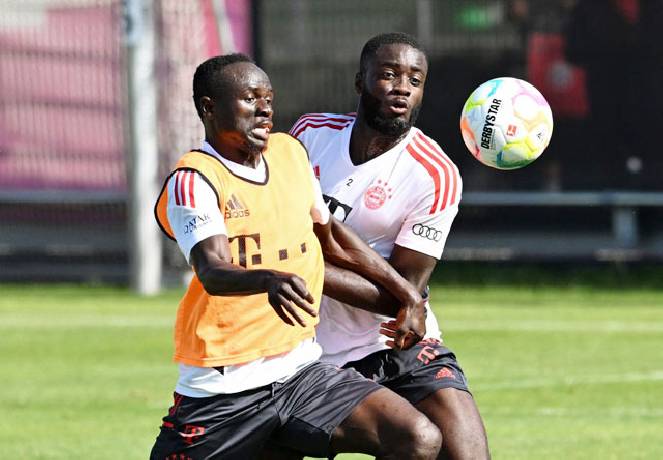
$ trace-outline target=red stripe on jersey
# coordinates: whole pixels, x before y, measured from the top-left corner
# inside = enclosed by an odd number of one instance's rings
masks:
[[[429,161],[432,160],[432,162],[441,168],[444,175],[444,191],[442,195],[442,198],[440,207],[440,211],[446,208],[449,195],[448,196],[450,180],[449,177],[449,173],[447,165],[442,162],[440,158],[436,156],[433,152],[420,142],[420,138],[414,136],[413,141],[416,146],[426,157]]]
[[[299,118],[309,117],[310,116],[327,117],[331,114],[327,112],[311,112],[303,115]],[[332,113],[331,115],[342,116],[352,117],[356,117],[357,113],[358,112],[347,112],[349,113],[341,114],[336,114]]]
[[[186,185],[188,177],[188,172],[184,171],[180,173],[181,175],[180,189],[179,191],[182,205],[185,206],[187,205],[186,196]]]
[[[174,189],[176,204],[178,207],[181,203],[179,195],[179,186],[180,172],[178,171],[175,176],[175,182]]]
[[[189,177],[189,188],[188,192],[190,205],[191,208],[195,208],[194,189],[194,185],[195,173],[191,170]]]
[[[296,132],[292,134],[295,137],[297,137],[304,131],[309,127],[316,128],[326,127],[337,130],[341,130],[347,127],[351,122],[351,121],[342,125],[336,125],[322,121],[320,122],[315,122],[311,121],[306,123],[299,128]]]
[[[296,125],[308,120],[320,121],[324,121],[345,122],[352,121],[355,117],[346,117],[341,115],[342,118],[322,115],[308,114],[301,117],[295,124]]]
[[[318,124],[327,123],[333,124],[340,123],[346,125],[352,122],[354,119],[346,119],[323,117],[311,117],[307,116],[301,118],[293,127],[290,131],[290,134],[296,137],[298,133],[299,134],[305,129],[307,124],[314,123]]]
[[[348,115],[348,118],[339,118],[345,115],[340,115],[336,117],[317,113],[313,113],[311,114],[306,114],[299,118],[293,126],[289,132],[292,135],[299,130],[299,129],[304,123],[312,121],[315,122],[325,122],[323,121],[344,123],[351,122],[355,119],[354,114]]]
[[[182,200],[182,204],[187,207],[187,184],[189,183],[190,179],[189,173],[190,172],[186,171],[182,173],[182,181],[180,189],[180,192]],[[190,207],[190,200],[188,204]]]
[[[457,168],[448,156],[437,146],[431,143],[422,133],[418,133],[418,137],[432,150],[437,153],[440,158],[450,167],[452,178],[451,205],[456,204],[457,192],[457,184],[459,180],[459,173]]]
[[[428,160],[423,157],[416,151],[412,145],[408,144],[406,149],[414,159],[420,163],[427,171],[433,180],[435,185],[435,195],[434,202],[430,209],[429,214],[433,214],[437,207],[439,201],[440,189],[440,178],[438,169],[433,166]]]

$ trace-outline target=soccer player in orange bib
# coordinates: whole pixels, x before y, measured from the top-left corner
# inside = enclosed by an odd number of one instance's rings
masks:
[[[314,336],[324,278],[324,259],[358,273],[387,288],[400,304],[401,321],[397,339],[406,344],[421,338],[424,302],[418,291],[357,236],[329,215],[303,145],[288,134],[271,134],[273,89],[267,75],[244,55],[234,54],[208,59],[197,68],[193,81],[194,102],[206,132],[202,148],[183,155],[168,178],[158,199],[155,211],[158,223],[167,236],[175,240],[195,273],[177,312],[174,336],[179,375],[173,405],[165,416],[150,458],[155,459],[249,459],[258,457],[264,445],[284,446],[302,455],[331,456],[339,452],[359,452],[392,459],[435,459],[441,444],[440,430],[404,399],[356,372],[318,361],[322,351]]]

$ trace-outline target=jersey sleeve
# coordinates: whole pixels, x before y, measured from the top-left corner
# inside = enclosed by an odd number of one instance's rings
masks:
[[[435,200],[434,193],[430,193],[422,198],[406,218],[401,227],[396,239],[395,244],[432,256],[439,260],[441,256],[454,219],[458,212],[458,200],[439,211],[431,213],[431,208]],[[461,183],[459,179],[459,186],[458,197],[460,197]]]
[[[311,153],[310,144],[311,139],[309,138],[309,134],[312,130],[306,128],[310,126],[311,122],[311,116],[308,114],[304,114],[295,122],[289,132],[289,134],[299,141],[307,150],[309,154]]]
[[[308,123],[311,118],[311,114],[304,114],[295,122],[289,131],[289,134],[294,137],[301,140],[302,135],[305,131]]]
[[[179,247],[189,264],[190,250],[199,242],[212,236],[227,234],[223,216],[219,208],[216,194],[212,186],[207,183],[200,174],[191,170],[178,170],[170,178],[167,186],[168,190],[167,217]]]

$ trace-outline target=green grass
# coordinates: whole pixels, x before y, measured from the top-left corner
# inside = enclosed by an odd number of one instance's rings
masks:
[[[583,284],[549,283],[503,286],[455,283],[435,286],[431,295],[449,346],[455,350],[466,372],[487,427],[494,459],[646,459],[663,457],[663,291],[647,288],[617,289],[613,283],[598,288]],[[3,459],[146,459],[162,417],[168,407],[176,378],[176,367],[171,361],[171,330],[180,290],[149,299],[138,298],[121,289],[107,287],[0,285],[0,327],[1,391],[0,443]],[[369,458],[361,455],[342,455],[341,460]]]

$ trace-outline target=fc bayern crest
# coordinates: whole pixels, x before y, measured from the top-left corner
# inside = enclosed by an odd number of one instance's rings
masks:
[[[365,206],[369,209],[374,210],[381,208],[387,200],[389,198],[391,198],[391,188],[387,187],[387,182],[383,183],[380,179],[376,184],[369,187],[364,194],[364,202]]]

